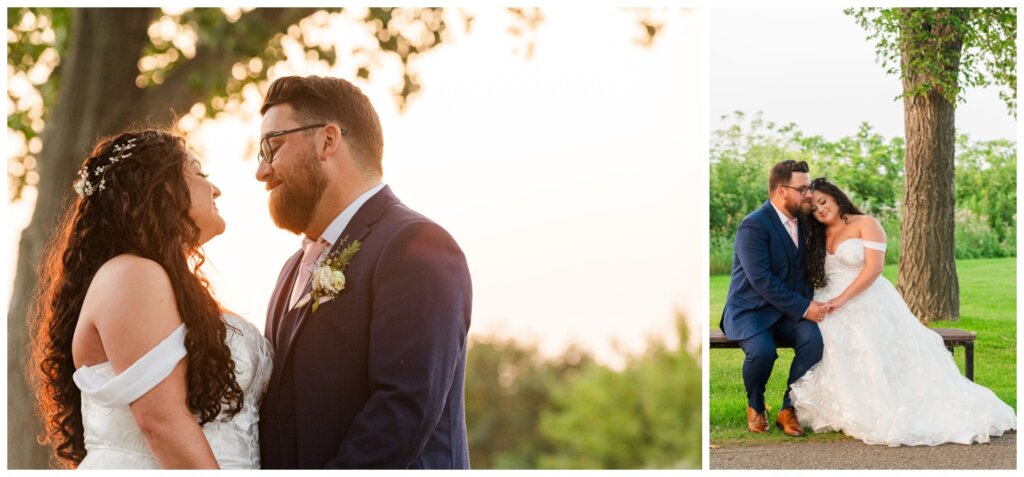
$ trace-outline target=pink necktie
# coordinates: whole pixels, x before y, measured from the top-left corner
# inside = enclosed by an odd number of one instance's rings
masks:
[[[303,239],[304,250],[296,279],[293,285],[290,308],[294,308],[295,305],[301,297],[300,295],[311,276],[316,261],[320,255],[331,245],[322,239],[315,241]]]
[[[788,231],[795,246],[798,247],[796,220],[798,219],[794,218],[786,221],[786,226]]]

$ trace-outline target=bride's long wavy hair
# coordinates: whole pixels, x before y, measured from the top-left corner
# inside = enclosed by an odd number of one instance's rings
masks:
[[[170,277],[177,309],[187,329],[184,343],[188,353],[187,406],[202,424],[213,421],[223,409],[229,417],[241,410],[243,395],[235,376],[235,366],[226,343],[226,324],[220,318],[221,308],[210,292],[210,284],[199,269],[205,260],[199,241],[201,232],[189,215],[191,202],[185,174],[188,155],[184,139],[165,131],[148,130],[123,133],[100,140],[83,164],[80,174],[87,174],[94,190],[88,195],[75,194],[41,257],[38,271],[39,285],[31,314],[32,356],[29,373],[46,430],[39,442],[52,446],[59,465],[75,468],[85,456],[80,392],[72,378],[75,368],[72,356],[72,341],[87,290],[96,272],[105,262],[121,254],[132,254],[158,262]],[[121,155],[117,150],[135,139],[129,155],[114,163],[110,159]]]
[[[824,269],[825,256],[827,252],[825,232],[825,225],[821,223],[811,214],[805,222],[807,226],[807,248],[805,265],[808,277],[815,288],[821,288],[828,284]],[[846,221],[849,215],[862,215],[861,211],[856,207],[844,192],[824,177],[820,177],[811,181],[810,190],[821,192],[832,197],[836,202],[839,212],[840,219]]]

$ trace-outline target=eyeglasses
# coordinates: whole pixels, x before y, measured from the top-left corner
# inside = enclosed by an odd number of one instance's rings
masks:
[[[812,192],[812,188],[809,186],[793,187],[785,185],[782,185],[782,187],[792,189],[796,191],[802,196]]]
[[[272,163],[275,151],[271,147],[269,140],[273,138],[278,137],[292,133],[310,129],[322,127],[327,125],[327,123],[319,123],[317,124],[309,125],[296,128],[278,131],[269,133],[261,139],[259,155],[258,156],[260,165]],[[348,131],[342,128],[339,128],[342,135],[347,135]]]

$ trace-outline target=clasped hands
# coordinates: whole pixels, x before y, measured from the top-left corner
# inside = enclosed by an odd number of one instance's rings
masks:
[[[833,300],[828,302],[822,302],[812,301],[805,315],[805,318],[816,323],[820,323],[825,319],[826,315],[839,306],[838,300]]]

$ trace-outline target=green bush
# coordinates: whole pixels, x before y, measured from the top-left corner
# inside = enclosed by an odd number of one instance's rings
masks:
[[[541,464],[543,468],[601,469],[672,468],[700,469],[702,453],[702,378],[699,350],[686,350],[689,332],[683,318],[678,316],[677,327],[680,346],[671,350],[659,341],[650,341],[646,353],[630,360],[623,371],[616,371],[602,367],[592,367],[554,394],[551,408],[545,411],[541,418],[540,434],[552,442],[557,450],[542,457]]]
[[[1007,233],[1007,229],[993,230],[985,216],[980,216],[972,211],[964,208],[956,211],[956,259],[963,259],[1011,257],[1015,255],[1015,224],[1012,228],[1011,233]],[[1005,238],[999,237],[1005,234]]]
[[[700,350],[687,349],[690,331],[682,317],[677,315],[678,347],[672,349],[659,340],[651,341],[645,353],[629,358],[624,370],[616,370],[597,363],[586,353],[574,347],[555,358],[543,358],[536,347],[510,338],[474,336],[468,353],[466,369],[466,418],[472,466],[479,469],[585,468],[700,468],[702,443]]]
[[[726,274],[731,273],[732,264],[734,252],[733,251],[733,237],[712,236],[710,240],[710,254],[709,258],[710,274]]]

